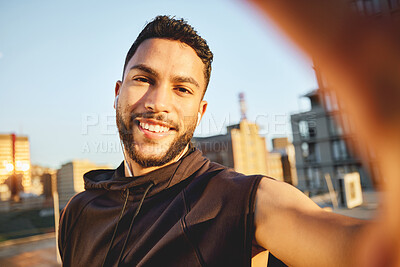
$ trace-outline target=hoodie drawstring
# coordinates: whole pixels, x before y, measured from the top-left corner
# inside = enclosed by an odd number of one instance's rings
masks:
[[[122,257],[124,251],[131,232],[132,230],[133,223],[139,212],[145,199],[145,198],[150,190],[154,185],[154,184],[155,183],[151,182],[146,189],[133,216],[131,220],[130,226],[126,237],[122,248],[118,259],[118,262],[117,267],[120,264]],[[122,218],[122,217],[127,205],[130,190],[126,189],[127,192],[124,204],[118,220],[109,246],[107,250],[107,252],[104,258],[102,266],[104,267],[109,253],[112,247],[116,234],[119,224]]]
[[[154,185],[155,184],[151,181],[149,185],[146,189],[140,202],[137,208],[133,217],[132,217],[128,232],[126,237],[120,254],[118,260],[118,262],[117,267],[120,264],[122,257],[124,251],[128,240],[132,229],[133,223],[139,212],[141,208],[143,203],[146,196],[150,190]]]
[[[145,198],[150,190],[154,185],[152,181],[146,189],[133,216],[131,220],[130,226],[126,237],[120,254],[118,259],[118,263],[117,266],[119,266],[124,251],[128,240],[132,229],[133,223],[138,214],[139,213]],[[120,215],[118,220],[109,246],[102,265],[104,267],[105,265],[106,260],[109,253],[113,244],[115,238],[119,223],[121,220],[124,212],[126,208],[130,190],[128,188],[124,204]]]
[[[116,233],[119,223],[121,220],[124,212],[126,208],[127,203],[129,196],[130,189],[126,189],[127,192],[124,204],[118,220],[112,236],[111,241],[107,250],[107,252],[104,258],[103,262],[102,267],[104,267],[107,257],[113,244],[115,237]]]

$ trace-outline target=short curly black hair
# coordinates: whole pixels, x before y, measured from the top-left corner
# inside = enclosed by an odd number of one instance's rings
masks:
[[[211,71],[211,64],[213,59],[213,55],[205,39],[204,39],[198,34],[196,30],[183,19],[176,19],[173,17],[163,15],[165,16],[156,16],[152,21],[148,23],[140,33],[134,43],[133,43],[126,56],[123,72],[124,73],[128,63],[135,53],[141,43],[146,40],[152,38],[160,38],[179,41],[188,45],[195,50],[196,53],[205,65],[204,74],[207,88],[210,79]]]

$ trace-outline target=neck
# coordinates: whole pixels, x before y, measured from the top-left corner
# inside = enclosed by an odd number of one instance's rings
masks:
[[[147,167],[143,167],[136,162],[129,158],[125,159],[129,162],[126,164],[124,164],[125,168],[125,174],[126,178],[132,176],[129,174],[128,165],[129,164],[130,167],[133,175],[135,176],[139,176],[144,175],[150,172],[169,165],[174,163],[181,159],[183,155],[187,152],[189,145],[189,143],[182,151],[179,155],[169,162],[168,163],[161,166]]]

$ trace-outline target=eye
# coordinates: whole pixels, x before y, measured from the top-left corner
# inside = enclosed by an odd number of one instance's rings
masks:
[[[186,88],[182,87],[177,87],[176,89],[179,93],[184,94],[192,94],[192,92]]]
[[[134,77],[133,80],[141,83],[149,83],[150,85],[151,81],[151,80],[145,77]]]

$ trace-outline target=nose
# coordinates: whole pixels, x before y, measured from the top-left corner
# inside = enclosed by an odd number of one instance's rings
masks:
[[[167,86],[165,85],[159,84],[161,85],[154,86],[153,85],[147,93],[147,94],[145,102],[145,106],[146,110],[151,111],[156,113],[163,112],[169,113],[172,102],[171,104],[171,92],[169,91]]]

